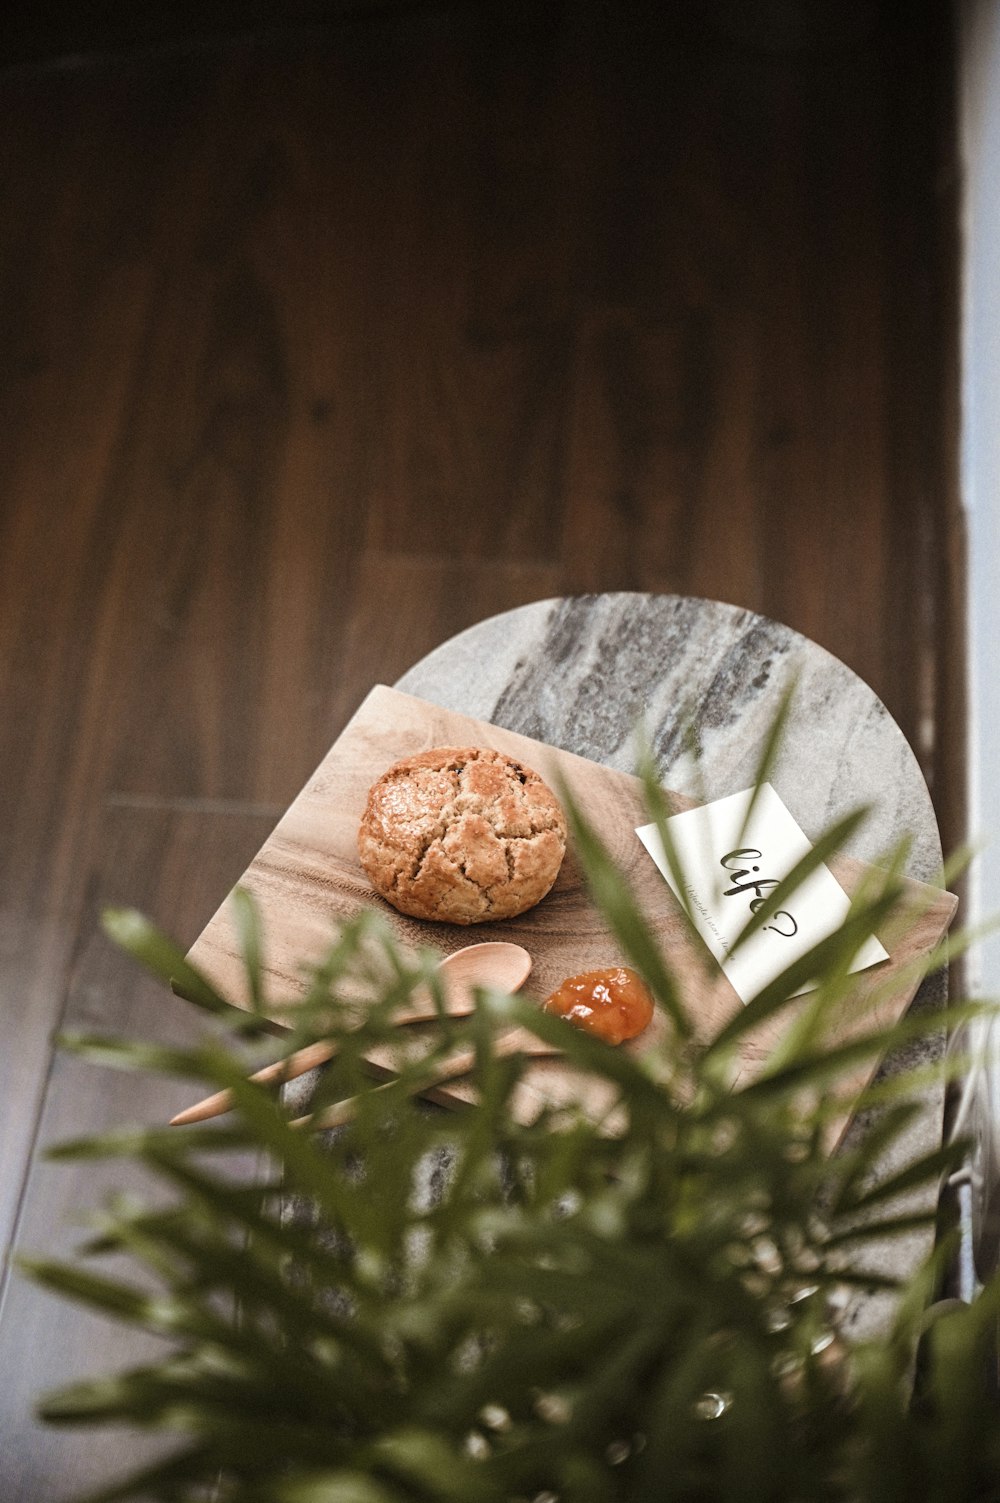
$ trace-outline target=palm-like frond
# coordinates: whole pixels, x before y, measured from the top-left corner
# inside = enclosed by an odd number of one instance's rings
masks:
[[[823,1039],[822,1000],[843,996],[851,955],[899,902],[895,874],[858,898],[844,928],[783,973],[701,1049],[680,990],[639,907],[567,789],[564,793],[574,838],[597,902],[626,956],[646,977],[672,1027],[659,1056],[614,1051],[517,999],[484,993],[471,1019],[446,1019],[430,957],[406,961],[372,914],[344,927],[285,1014],[294,1042],[333,1036],[340,1052],[321,1082],[319,1106],[351,1099],[351,1126],[316,1138],[291,1126],[277,1096],[246,1080],[246,1037],[260,1019],[232,1007],[136,914],[109,915],[109,931],[143,963],[217,1014],[218,1037],[185,1051],[76,1035],[66,1045],[104,1065],[192,1077],[235,1093],[235,1117],[199,1130],[132,1129],[56,1150],[63,1155],[137,1158],[173,1192],[168,1207],[117,1199],[99,1213],[80,1262],[31,1261],[26,1269],[51,1289],[165,1338],[163,1360],[47,1397],[41,1411],[54,1424],[122,1423],[175,1430],[184,1439],[175,1456],[91,1496],[238,1503],[487,1503],[556,1497],[578,1503],[771,1499],[980,1499],[1000,1490],[1000,1451],[979,1369],[1000,1286],[975,1309],[923,1331],[923,1301],[903,1296],[889,1340],[851,1349],[836,1329],[836,1296],[849,1285],[893,1282],[863,1271],[866,1246],[928,1220],[906,1197],[952,1170],[963,1149],[953,1144],[880,1175],[881,1156],[911,1125],[913,1102],[889,1101],[864,1140],[831,1157],[825,1148],[830,1086],[851,1066],[943,1021],[915,1015],[832,1048]],[[563,1047],[574,1069],[603,1082],[615,1107],[604,1123],[552,1108],[525,1125],[512,1105],[527,1060],[497,1053],[495,1035],[512,1021]],[[419,984],[438,991],[440,1037],[387,1088],[370,1080],[363,1061]],[[747,1030],[781,1014],[800,985],[818,975],[821,1001],[800,1011],[757,1077],[733,1088],[720,1064]],[[478,1108],[459,1114],[436,1113],[414,1099],[446,1051],[474,1045]],[[237,921],[254,1015],[274,1008],[262,989],[261,936],[252,902],[240,896]],[[226,1154],[235,1146],[257,1150],[261,1173],[249,1184],[228,1174]],[[91,1271],[90,1258],[125,1252],[137,1267],[136,1283]],[[665,830],[665,806],[646,767],[651,816]],[[920,1342],[921,1403],[910,1404],[907,1385]],[[850,818],[816,848],[826,854],[855,827]],[[811,868],[809,861],[772,895],[775,907]]]

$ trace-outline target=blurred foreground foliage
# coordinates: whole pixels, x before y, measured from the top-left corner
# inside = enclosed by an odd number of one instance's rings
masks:
[[[231,1007],[135,912],[108,914],[108,931],[153,970],[217,1014],[211,1037],[184,1051],[78,1036],[66,1045],[108,1066],[164,1071],[236,1093],[236,1113],[202,1128],[132,1130],[59,1147],[57,1156],[138,1159],[171,1189],[168,1205],[120,1199],[105,1206],[77,1262],[30,1261],[30,1274],[65,1295],[169,1339],[161,1361],[47,1396],[41,1413],[60,1425],[128,1424],[177,1432],[171,1458],[88,1496],[92,1501],[144,1497],[189,1503],[611,1503],[620,1500],[842,1500],[846,1503],[1000,1498],[1000,1426],[985,1377],[1000,1304],[1000,1282],[968,1307],[928,1312],[937,1270],[933,1258],[896,1300],[889,1334],[852,1345],[837,1326],[851,1289],[893,1285],[865,1269],[869,1246],[932,1221],[933,1189],[964,1155],[959,1142],[884,1173],[886,1147],[906,1140],[926,1079],[899,1077],[870,1086],[854,1105],[879,1107],[865,1138],[831,1156],[825,1148],[837,1075],[916,1033],[963,1021],[973,1008],[906,1020],[890,1034],[871,1029],[840,1052],[822,1046],[823,1003],[843,996],[851,955],[897,901],[899,861],[856,901],[844,931],[806,963],[820,966],[815,1008],[788,1008],[803,972],[793,967],[736,1017],[710,1046],[695,1047],[683,997],[633,899],[567,792],[573,835],[594,895],[629,962],[645,975],[670,1022],[668,1046],[634,1055],[599,1044],[517,998],[484,992],[472,1019],[441,1019],[436,1042],[392,1084],[375,1087],[363,1059],[419,985],[435,987],[432,954],[406,959],[374,913],[343,928],[287,1016],[290,1048],[323,1036],[339,1042],[314,1104],[354,1100],[351,1123],[320,1135],[293,1127],[279,1097],[245,1080],[262,1055],[254,1017]],[[495,1035],[513,1022],[561,1043],[576,1069],[605,1081],[615,1101],[614,1129],[564,1109],[522,1126],[511,1101],[527,1061],[495,1050]],[[442,1057],[467,1042],[476,1046],[478,1108],[444,1113],[415,1099]],[[787,1014],[784,1037],[755,1080],[733,1077],[743,1031]],[[256,913],[244,894],[237,911],[252,998],[263,1006]],[[253,1184],[226,1171],[233,1148],[255,1150],[262,1166]],[[125,1252],[138,1267],[132,1282],[95,1270],[94,1257]],[[665,836],[663,800],[647,770],[649,805]],[[847,836],[848,822],[831,833],[830,850]],[[803,872],[774,895],[776,908]]]

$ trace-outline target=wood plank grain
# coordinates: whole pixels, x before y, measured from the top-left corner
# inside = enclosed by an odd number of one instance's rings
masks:
[[[64,996],[76,937],[75,926],[61,915],[31,914],[22,909],[0,909],[0,991],[7,1016],[5,1033],[9,1045],[0,1052],[0,1101],[3,1105],[3,1130],[0,1136],[0,1289],[5,1276],[10,1246],[19,1210],[26,1171],[33,1149],[50,1066],[53,1026]]]
[[[427,653],[465,629],[504,610],[560,594],[564,575],[557,563],[506,560],[456,559],[431,552],[423,554],[365,552],[358,558],[350,588],[348,625],[337,653],[328,666],[330,739],[345,725],[374,682],[395,680]]]
[[[124,903],[138,905],[183,943],[200,927],[219,890],[232,882],[272,822],[271,814],[125,806],[111,809],[101,827],[98,862],[75,943],[76,957],[71,976],[54,976],[62,1012],[60,1027],[179,1044],[192,1041],[202,1016],[149,977],[102,936],[98,920],[104,905]],[[163,1349],[160,1342],[61,1302],[14,1271],[6,1283],[0,1327],[0,1364],[5,1375],[0,1396],[0,1474],[4,1499],[19,1503],[62,1497],[97,1483],[163,1449],[163,1442],[117,1429],[90,1433],[44,1428],[33,1418],[33,1405],[44,1390],[148,1359]],[[50,1144],[135,1123],[157,1125],[190,1100],[191,1085],[147,1074],[131,1075],[104,1069],[57,1052],[42,1079],[45,1087],[36,1151],[23,1195],[15,1249],[22,1254],[66,1257],[85,1236],[82,1213],[97,1207],[108,1193],[124,1191],[147,1196],[160,1194],[132,1164],[47,1163],[41,1155]],[[123,1263],[106,1264],[125,1273]]]
[[[0,45],[0,66],[68,64],[74,66],[120,54],[127,57],[138,51],[187,51],[234,38],[244,40],[249,36],[272,39],[292,28],[314,28],[330,21],[331,17],[364,12],[379,5],[380,0],[249,0],[155,0],[139,9],[120,0],[103,3],[87,0],[70,4],[63,0],[44,0],[40,5],[13,5]],[[401,6],[420,4],[426,0],[395,0]]]

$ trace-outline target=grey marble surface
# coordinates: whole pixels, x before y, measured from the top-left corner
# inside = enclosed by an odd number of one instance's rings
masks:
[[[875,862],[906,833],[914,840],[907,872],[932,882],[941,868],[940,838],[927,788],[909,744],[872,690],[838,659],[789,628],[733,606],[685,597],[617,593],[541,601],[488,619],[447,642],[412,667],[394,687],[451,709],[481,718],[625,771],[634,771],[635,728],[643,724],[655,750],[662,780],[677,792],[714,799],[752,784],[761,748],[784,689],[795,684],[795,698],[783,750],[772,781],[806,833],[814,838],[839,816],[863,803],[873,814],[848,849],[860,858]],[[696,766],[690,751],[690,727],[696,730],[701,752]]]
[[[756,614],[717,602],[672,596],[616,593],[540,601],[488,619],[451,639],[412,667],[394,687],[453,710],[492,722],[628,772],[634,770],[637,725],[645,726],[665,785],[698,798],[720,797],[752,785],[764,741],[784,689],[794,685],[792,712],[771,781],[807,835],[814,838],[839,816],[863,804],[872,812],[847,850],[875,864],[906,834],[912,842],[907,869],[916,879],[935,881],[941,869],[940,838],[931,801],[916,759],[898,727],[871,689],[840,661],[798,633]],[[930,1151],[940,1142],[944,1087],[928,1087],[924,1110],[905,1145],[885,1159],[887,1173],[917,1150]],[[918,1233],[886,1243],[866,1266],[907,1279],[930,1249],[931,1235]],[[845,1328],[854,1336],[878,1335],[891,1318],[891,1297],[858,1295],[845,1312]],[[894,1055],[882,1069],[890,1073],[939,1057],[944,1041],[933,1037]],[[938,1007],[946,994],[941,972],[924,980],[913,1006]],[[910,1208],[928,1204],[928,1191],[912,1196]],[[699,754],[692,755],[692,726]]]

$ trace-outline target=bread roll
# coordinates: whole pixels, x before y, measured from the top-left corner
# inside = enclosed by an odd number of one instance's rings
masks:
[[[532,907],[548,893],[558,874],[566,848],[566,820],[556,797],[536,772],[499,751],[474,747],[441,747],[405,758],[390,767],[370,789],[358,836],[360,860],[376,891],[402,913],[418,918],[465,925],[512,918]]]

